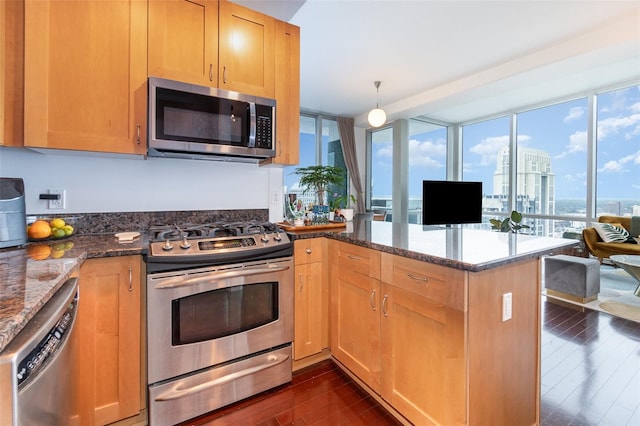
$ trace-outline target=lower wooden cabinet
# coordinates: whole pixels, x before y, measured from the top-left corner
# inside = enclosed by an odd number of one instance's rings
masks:
[[[140,256],[129,256],[87,259],[80,267],[79,308],[77,322],[78,355],[76,401],[77,425],[105,425],[139,414],[144,407],[141,373],[141,324],[142,300],[143,264]]]
[[[298,240],[294,242],[295,281],[294,285],[295,297],[295,313],[294,360],[299,360],[319,353],[328,346],[328,307],[326,261],[326,238],[321,238]]]

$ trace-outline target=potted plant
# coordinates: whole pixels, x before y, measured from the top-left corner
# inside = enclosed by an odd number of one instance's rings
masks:
[[[521,224],[522,218],[523,220],[522,214],[513,209],[510,216],[502,220],[496,219],[489,219],[493,230],[498,230],[501,232],[510,232],[517,233],[521,229],[526,229],[531,228],[525,224]]]
[[[333,166],[315,165],[304,167],[296,168],[294,173],[300,176],[299,185],[304,188],[304,193],[311,191],[315,192],[317,196],[317,205],[325,205],[325,193],[329,185],[336,185],[340,184],[344,181],[346,174],[345,170],[342,168]]]
[[[336,193],[333,194],[333,199],[329,201],[330,211],[336,214],[341,214],[348,221],[352,220],[353,216],[353,208],[348,208],[349,202],[354,205],[356,202],[356,198],[352,195],[339,195]]]

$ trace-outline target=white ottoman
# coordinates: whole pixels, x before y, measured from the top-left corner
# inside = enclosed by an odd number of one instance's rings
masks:
[[[600,289],[600,264],[598,260],[594,259],[570,256],[566,255],[559,255],[544,258],[544,283],[547,294],[552,297],[568,299],[580,303],[584,304],[596,299]]]

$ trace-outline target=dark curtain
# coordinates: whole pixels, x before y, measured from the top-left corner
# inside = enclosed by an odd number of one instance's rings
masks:
[[[354,126],[354,118],[337,117],[338,128],[344,157],[348,173],[350,177],[351,183],[356,192],[355,196],[357,201],[354,211],[357,212],[365,212],[365,206],[364,193],[359,171],[356,152]]]

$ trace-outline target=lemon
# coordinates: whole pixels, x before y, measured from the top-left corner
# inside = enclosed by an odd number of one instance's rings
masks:
[[[66,225],[62,228],[63,230],[65,235],[68,236],[74,233],[74,228],[70,225]]]
[[[63,219],[59,218],[56,218],[50,221],[50,226],[53,228],[63,229],[66,224],[66,223]]]
[[[37,220],[28,227],[27,233],[29,238],[36,239],[41,239],[46,238],[50,236],[52,232],[51,228],[48,222],[44,220]]]

